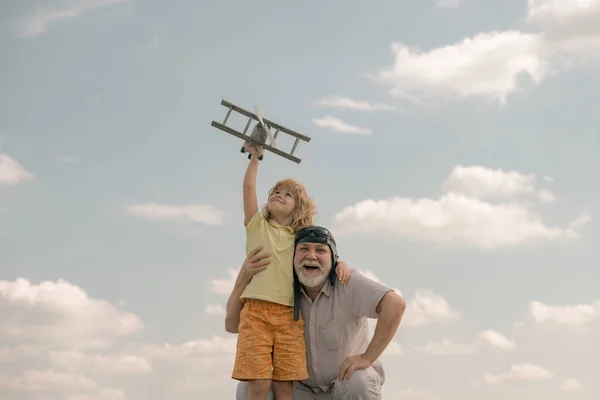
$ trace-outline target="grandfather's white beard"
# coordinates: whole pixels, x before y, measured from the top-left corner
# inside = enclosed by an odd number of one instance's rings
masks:
[[[300,283],[309,288],[313,288],[321,285],[328,278],[329,268],[327,270],[316,261],[311,261],[305,260],[295,267]],[[309,266],[318,267],[319,269],[312,272],[308,273],[304,270],[303,266]]]

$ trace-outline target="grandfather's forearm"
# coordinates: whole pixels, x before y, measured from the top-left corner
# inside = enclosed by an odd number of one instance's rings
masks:
[[[240,298],[246,286],[236,282],[227,302],[226,307],[225,328],[227,332],[232,333],[238,333],[238,327],[240,319],[240,314],[244,304]]]
[[[404,302],[392,292],[388,292],[381,301],[381,309],[375,329],[374,334],[364,354],[365,358],[372,363],[376,361],[390,343],[396,332],[404,312],[405,306]]]

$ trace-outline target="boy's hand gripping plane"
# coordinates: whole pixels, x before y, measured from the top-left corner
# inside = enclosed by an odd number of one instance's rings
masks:
[[[256,147],[259,160],[263,159],[262,150],[268,150],[280,156],[300,164],[301,159],[293,155],[300,140],[310,142],[311,138],[296,132],[264,118],[255,106],[256,113],[252,113],[243,109],[222,99],[221,105],[227,107],[228,111],[222,123],[214,121],[210,122],[212,126],[239,138],[249,145],[241,147],[241,152],[245,153],[249,148]],[[232,111],[234,111],[249,118],[243,132],[239,132],[225,125]],[[275,141],[280,131],[296,138],[293,147],[289,153],[276,148]],[[249,136],[246,134],[253,120],[258,121]],[[271,134],[271,128],[276,128],[275,134]],[[269,137],[269,144],[265,143]],[[252,155],[248,153],[249,160]]]

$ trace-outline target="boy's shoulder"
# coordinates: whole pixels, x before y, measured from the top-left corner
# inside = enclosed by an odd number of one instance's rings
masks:
[[[247,232],[250,232],[255,230],[262,224],[267,222],[265,216],[258,210],[252,217],[245,226]]]

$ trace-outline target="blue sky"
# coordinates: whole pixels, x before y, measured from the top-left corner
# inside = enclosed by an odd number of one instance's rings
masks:
[[[298,147],[299,165],[267,152],[258,176],[259,202],[276,180],[291,176],[303,182],[319,208],[319,223],[334,230],[343,259],[358,270],[401,291],[408,303],[405,320],[382,360],[388,376],[384,399],[495,400],[596,399],[600,389],[592,366],[598,347],[600,300],[596,286],[599,231],[596,222],[600,193],[593,174],[600,168],[596,105],[600,99],[600,1],[474,1],[468,0],[304,2],[170,2],[123,0],[29,0],[2,4],[0,82],[0,392],[5,399],[106,400],[232,398],[236,383],[230,379],[236,337],[224,331],[222,311],[236,271],[245,257],[241,185],[248,159],[239,152],[241,141],[210,126],[225,116],[222,98],[249,110],[258,105],[266,117],[313,138]],[[281,135],[277,145],[289,151],[292,143]],[[231,121],[243,130],[244,119]]]

